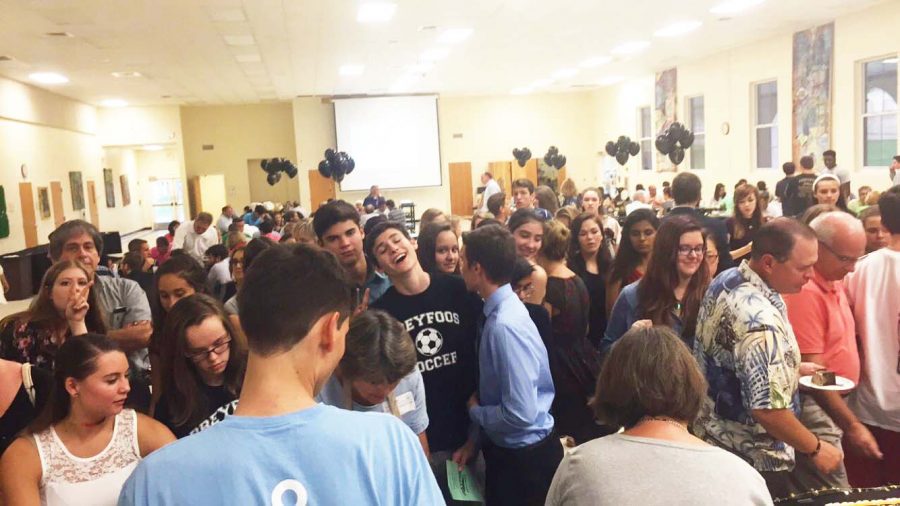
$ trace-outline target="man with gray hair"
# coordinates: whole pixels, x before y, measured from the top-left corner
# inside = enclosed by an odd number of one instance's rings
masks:
[[[219,243],[219,236],[214,227],[211,227],[213,220],[212,214],[205,212],[200,212],[194,220],[185,223],[177,229],[173,241],[172,249],[181,249],[203,264],[203,257],[206,250],[210,247]]]
[[[149,370],[147,347],[152,332],[150,307],[145,293],[136,282],[126,278],[94,275],[98,267],[103,248],[103,240],[98,230],[91,224],[82,220],[70,220],[61,225],[49,235],[49,251],[52,262],[76,260],[84,264],[93,277],[93,289],[108,328],[106,335],[116,341],[127,354],[138,377]],[[132,384],[133,395],[139,395],[137,385]],[[149,403],[149,391],[145,400]]]
[[[841,282],[847,274],[854,271],[857,260],[865,254],[866,238],[862,224],[849,213],[839,211],[822,214],[809,223],[818,239],[818,258],[813,268],[812,278],[803,287],[799,293],[785,295],[789,320],[797,340],[803,362],[812,362],[856,383],[860,376],[860,359],[857,347],[854,316]],[[870,458],[881,458],[879,447],[871,433],[850,410],[839,391],[810,390],[801,392],[801,423],[818,437],[840,449],[842,436],[852,451]],[[799,454],[790,477],[791,487],[797,492],[822,488],[848,488],[849,484],[843,462],[833,473],[822,473],[807,455]]]

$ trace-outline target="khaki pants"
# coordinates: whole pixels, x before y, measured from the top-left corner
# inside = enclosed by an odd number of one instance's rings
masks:
[[[843,461],[837,470],[830,474],[824,475],[818,471],[810,458],[797,452],[795,467],[789,476],[787,485],[791,492],[802,493],[813,489],[832,488],[850,488]],[[841,440],[843,432],[816,402],[812,396],[800,393],[801,407],[800,422],[809,430],[823,441],[831,444],[842,451]]]

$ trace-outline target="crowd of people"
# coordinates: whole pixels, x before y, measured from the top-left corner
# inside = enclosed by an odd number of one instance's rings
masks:
[[[764,184],[738,183],[729,202],[723,185],[704,206],[700,178],[686,171],[665,184],[608,195],[598,187],[578,191],[570,179],[557,192],[524,179],[513,181],[508,197],[489,173],[483,174],[483,200],[465,233],[460,219],[433,208],[423,212],[417,230],[376,187],[358,206],[336,199],[310,213],[295,203],[247,206],[241,215],[226,205],[218,219],[203,211],[187,223],[174,222],[154,246],[135,238],[118,266],[106,263],[98,230],[83,220],[66,221],[49,236],[52,264],[29,308],[0,322],[0,486],[3,504],[440,504],[457,502],[455,473],[465,473],[491,505],[677,503],[708,504],[772,504],[773,499],[818,488],[872,487],[900,482],[900,335],[900,184],[879,192],[860,187],[855,199],[830,153],[823,174],[815,174],[811,157],[799,159],[800,173],[789,163],[772,199]],[[842,391],[801,388],[799,378],[829,370],[856,385]]]

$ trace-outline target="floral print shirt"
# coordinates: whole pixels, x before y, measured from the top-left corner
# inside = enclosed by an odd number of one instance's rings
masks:
[[[22,363],[28,363],[49,370],[53,370],[55,362],[56,353],[69,332],[68,330],[62,340],[51,330],[42,328],[24,320],[18,319],[7,324],[0,332],[0,358]]]
[[[799,348],[787,316],[786,306],[781,296],[767,285],[749,266],[745,259],[738,267],[730,269],[717,276],[707,291],[699,312],[694,354],[709,384],[708,396],[700,417],[694,425],[695,432],[707,441],[731,450],[751,462],[758,471],[790,471],[794,465],[794,449],[782,441],[775,439],[753,418],[752,411],[758,409],[790,409],[799,416],[798,386],[800,359]]]

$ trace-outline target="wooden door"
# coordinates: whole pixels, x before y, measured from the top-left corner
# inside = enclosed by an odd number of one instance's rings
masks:
[[[99,230],[100,228],[96,194],[95,181],[90,180],[87,181],[88,199],[88,203],[90,218],[90,222]]]
[[[538,185],[537,168],[537,159],[532,158],[526,162],[524,167],[519,166],[518,162],[509,162],[512,172],[512,178],[513,180],[522,178],[530,180],[536,187]]]
[[[190,219],[195,219],[199,213],[203,211],[200,180],[199,176],[195,176],[188,179],[188,185],[189,211]]]
[[[314,212],[325,202],[329,199],[334,199],[336,195],[334,181],[321,175],[317,170],[308,170],[308,177],[310,192],[310,212]]]
[[[472,168],[470,162],[449,163],[450,197],[451,195],[451,214],[461,216],[471,216],[473,212],[473,199]]]
[[[24,182],[19,183],[20,199],[20,204],[21,208],[26,248],[36,247],[38,242],[36,216],[34,198],[31,183]]]
[[[500,162],[489,162],[489,170],[504,192],[507,197],[511,197],[511,184],[513,179],[512,177],[511,162],[505,161]]]
[[[563,182],[567,179],[567,171],[566,167],[563,167],[558,170],[557,181],[558,185],[557,188],[559,191],[562,187]]]
[[[63,200],[63,192],[61,184],[59,181],[52,181],[50,184],[50,189],[52,210],[55,226],[57,227],[64,223],[66,220],[64,213]]]

